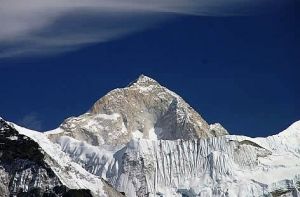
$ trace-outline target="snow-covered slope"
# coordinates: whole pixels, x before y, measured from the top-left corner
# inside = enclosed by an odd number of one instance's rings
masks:
[[[78,117],[72,117],[64,121],[60,127],[52,131],[41,133],[23,128],[12,124],[19,133],[38,143],[42,150],[48,157],[44,160],[51,168],[56,175],[60,183],[71,189],[89,189],[94,196],[116,196],[121,194],[114,190],[111,186],[130,197],[141,196],[191,196],[227,196],[231,197],[274,196],[300,196],[300,121],[293,124],[284,131],[276,135],[265,138],[250,138],[245,136],[229,135],[226,129],[217,123],[210,125],[180,97],[147,76],[141,76],[126,88],[113,90],[96,102],[88,112]]]
[[[0,118],[0,189],[1,193],[0,196],[18,196],[22,194],[30,196],[34,195],[41,196],[46,194],[49,195],[62,196],[68,193],[88,196],[92,194],[95,196],[123,196],[118,192],[116,191],[100,177],[89,173],[79,165],[71,160],[60,148],[58,145],[53,143],[42,133],[24,128],[12,123],[9,123]]]
[[[60,146],[51,142],[44,133],[39,132],[27,129],[19,126],[13,123],[13,127],[17,129],[19,133],[25,135],[29,137],[40,145],[42,149],[49,157],[45,160],[51,168],[57,175],[62,183],[66,186],[71,189],[86,189],[91,190],[92,194],[96,196],[111,196],[110,193],[115,193],[113,189],[109,188],[110,186],[100,177],[87,172],[87,171],[75,162],[62,151],[61,150]],[[59,129],[55,130],[59,132]]]

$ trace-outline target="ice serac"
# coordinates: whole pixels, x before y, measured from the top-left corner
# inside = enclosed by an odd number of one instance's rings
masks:
[[[115,144],[126,144],[133,138],[138,138],[160,140],[193,139],[204,138],[225,134],[224,130],[220,132],[211,129],[207,122],[190,106],[179,96],[173,92],[162,86],[155,80],[143,75],[141,75],[138,79],[124,88],[120,88],[113,90],[96,102],[88,112],[80,116],[67,119],[60,127],[66,131],[68,135],[77,139],[86,141],[92,145]]]
[[[119,191],[131,197],[142,196],[221,196],[245,197],[262,196],[291,196],[295,197],[299,196],[300,182],[300,156],[299,145],[300,141],[295,141],[295,143],[289,143],[289,138],[282,137],[281,134],[265,138],[251,138],[243,136],[228,135],[201,139],[181,140],[163,140],[133,139],[125,146],[114,152],[109,152],[97,146],[93,146],[87,143],[84,143],[67,136],[61,138],[67,138],[57,143],[61,145],[63,151],[67,153],[73,160],[82,166],[91,173],[104,178]],[[300,133],[289,128],[287,133]]]

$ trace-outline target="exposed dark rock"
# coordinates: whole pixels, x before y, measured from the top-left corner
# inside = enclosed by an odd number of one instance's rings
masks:
[[[93,197],[90,191],[90,190],[83,189],[79,190],[72,189],[68,191],[62,196],[65,197]]]
[[[2,119],[0,119],[0,169],[1,179],[0,187],[3,193],[0,195],[7,196],[35,197],[44,196],[58,196],[50,190],[56,186],[61,186],[61,182],[49,166],[44,160],[45,155],[38,144],[34,141],[26,136],[19,134],[19,132]]]

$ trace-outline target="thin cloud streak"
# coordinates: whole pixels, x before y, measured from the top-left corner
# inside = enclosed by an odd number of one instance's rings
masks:
[[[20,120],[17,122],[18,124],[27,128],[32,129],[39,131],[43,130],[42,129],[42,122],[39,118],[37,113],[33,112],[31,113],[30,113],[26,115]]]
[[[114,40],[135,32],[141,31],[179,15],[221,16],[248,15],[260,14],[274,10],[287,4],[288,0],[277,0],[276,4],[270,0],[163,0],[58,0],[28,0],[24,1],[14,0],[0,0],[0,58],[22,56],[45,55],[60,53],[77,49],[90,44]]]

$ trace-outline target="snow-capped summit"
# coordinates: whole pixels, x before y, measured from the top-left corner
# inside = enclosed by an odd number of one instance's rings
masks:
[[[137,78],[137,79],[129,84],[128,87],[134,84],[137,84],[141,86],[157,85],[159,85],[159,83],[155,80],[149,77],[142,74]]]
[[[162,86],[157,81],[141,74],[138,79],[133,82],[128,86],[124,88],[119,88],[112,91],[97,101],[88,112],[78,117],[67,119],[61,126],[67,135],[71,136],[79,140],[84,140],[93,145],[115,144],[116,145],[128,143],[132,138],[139,138],[157,140],[194,139],[211,137],[217,135],[224,135],[224,133],[212,131],[206,121],[190,106],[179,96],[173,92]]]

